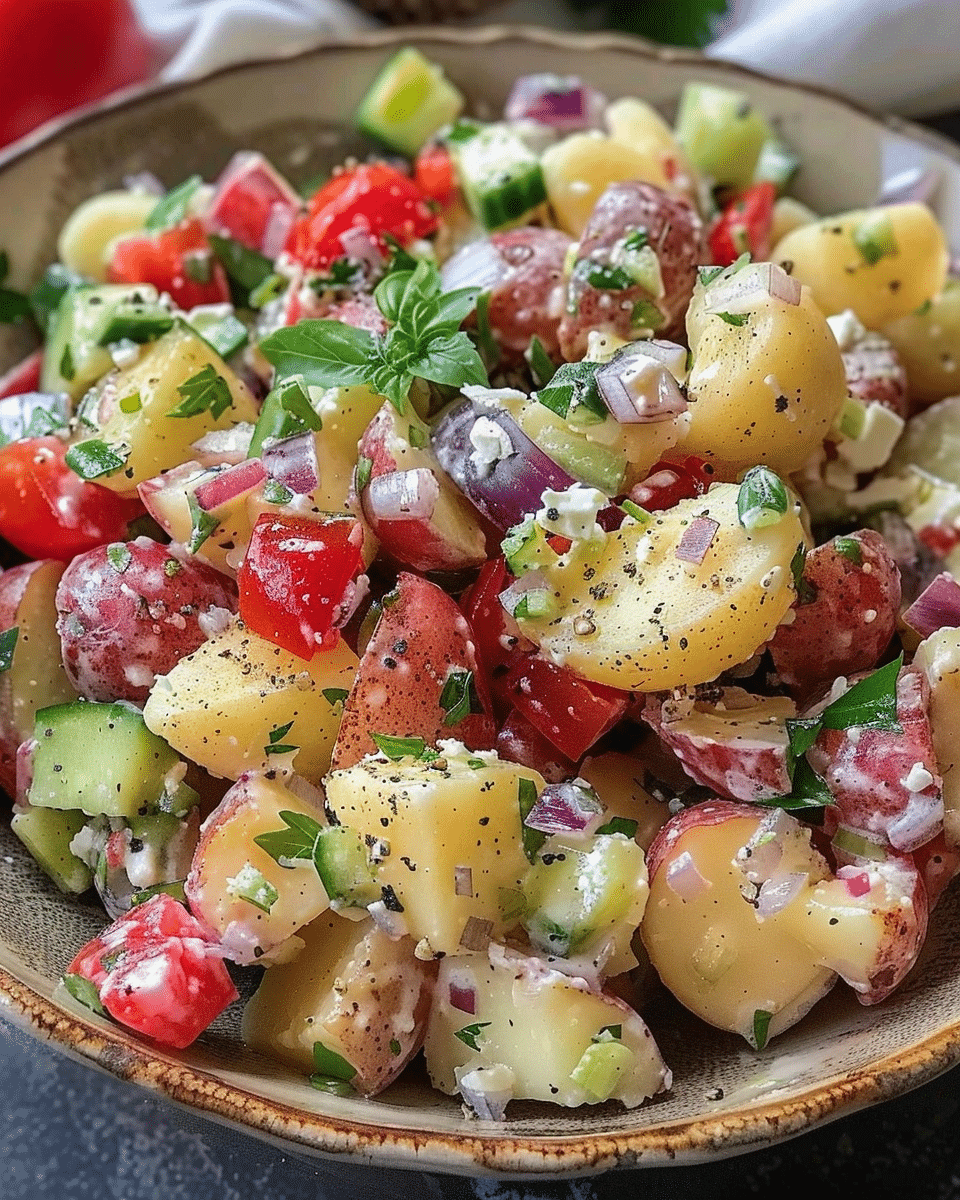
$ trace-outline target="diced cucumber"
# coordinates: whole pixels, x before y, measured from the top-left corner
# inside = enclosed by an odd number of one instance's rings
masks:
[[[408,156],[414,156],[438,130],[456,120],[464,106],[464,97],[445,77],[440,67],[426,59],[418,50],[408,47],[400,51],[387,62],[362,101],[356,115],[356,124],[360,130],[390,148]]]
[[[696,82],[686,84],[682,94],[676,120],[676,135],[697,167],[717,185],[743,189],[751,183],[762,148],[774,135],[766,118],[756,110],[745,93],[712,84]]]
[[[620,491],[627,465],[623,454],[597,442],[591,441],[573,429],[558,421],[539,425],[534,438],[524,422],[520,422],[522,428],[552,460],[562,467],[577,480],[591,487],[595,487],[609,496],[614,496]]]
[[[124,337],[137,341],[151,340],[173,324],[170,313],[160,308],[158,291],[150,285],[125,285],[114,285],[70,287],[65,293],[56,314],[51,320],[41,376],[41,391],[52,393],[67,393],[75,401],[97,380],[113,368],[114,363],[107,345]],[[161,316],[166,323],[158,331],[157,322]]]
[[[357,833],[346,826],[323,827],[318,836],[314,854],[315,867],[326,892],[334,906],[363,907],[380,898],[380,889],[375,885],[364,848]]]
[[[181,761],[173,748],[147,728],[141,713],[130,705],[80,702],[44,708],[37,713],[34,732],[33,776],[28,795],[30,805],[61,810],[79,810],[87,814],[131,818],[158,810],[165,791],[165,777]]]
[[[216,352],[222,358],[226,359],[248,344],[249,340],[249,332],[247,326],[232,312],[224,313],[217,311],[219,306],[208,306],[203,309],[199,309],[191,311],[189,323],[192,327]]]
[[[487,125],[465,125],[458,127],[450,138],[448,144],[462,190],[473,215],[487,230],[496,230],[527,219],[546,199],[546,190],[539,159],[507,124],[500,123]]]
[[[294,375],[279,382],[265,397],[251,440],[248,457],[253,458],[259,456],[267,440],[281,440],[309,430],[320,431],[323,422],[311,404],[302,376]]]
[[[64,811],[30,806],[15,812],[11,820],[11,829],[46,873],[64,893],[80,895],[92,885],[92,873],[89,867],[70,851],[70,844],[87,819],[84,813],[78,810]]]
[[[544,844],[524,883],[528,909],[523,922],[533,945],[548,954],[566,957],[581,951],[598,937],[613,932],[625,922],[632,926],[632,912],[636,899],[638,872],[642,874],[642,853],[634,839],[618,834],[597,834],[576,844],[575,839],[554,835]]]

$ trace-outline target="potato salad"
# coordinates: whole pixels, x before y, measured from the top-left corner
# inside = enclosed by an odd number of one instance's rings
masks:
[[[960,290],[927,178],[898,179],[860,211],[815,213],[790,193],[805,169],[772,120],[740,92],[694,80],[665,115],[637,96],[606,97],[589,80],[540,74],[518,79],[501,112],[474,116],[455,82],[415,49],[403,49],[373,79],[354,120],[364,152],[307,181],[257,151],[240,152],[205,178],[132,177],[81,203],[59,231],[58,256],[28,294],[0,288],[0,316],[37,328],[39,348],[0,379],[0,538],[0,784],[13,800],[11,827],[53,885],[104,912],[101,934],[64,952],[62,997],[167,1047],[186,1048],[231,1005],[242,1006],[243,1040],[322,1091],[375,1097],[417,1058],[435,1086],[483,1121],[507,1120],[515,1102],[639,1106],[674,1083],[644,1014],[650,996],[669,994],[709,1025],[741,1036],[758,1054],[836,987],[879,1005],[914,968],[939,898],[960,869]]]

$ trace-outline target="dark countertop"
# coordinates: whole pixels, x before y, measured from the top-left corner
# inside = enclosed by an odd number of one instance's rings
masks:
[[[922,1194],[925,1200],[956,1200],[960,1195],[960,1067],[902,1097],[840,1119],[785,1143],[706,1165],[639,1170],[564,1182],[499,1183],[303,1159],[208,1120],[78,1062],[3,1021],[0,1030],[0,1200],[302,1200],[347,1200],[376,1195],[377,1200],[610,1200],[631,1191],[645,1199],[777,1195],[801,1185],[821,1197],[869,1197],[873,1200]],[[960,111],[928,120],[930,126],[960,141]]]

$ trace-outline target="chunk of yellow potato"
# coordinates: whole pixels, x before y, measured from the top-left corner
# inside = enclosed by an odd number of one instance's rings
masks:
[[[329,767],[342,712],[342,696],[352,685],[359,659],[342,639],[333,649],[320,651],[307,661],[252,633],[237,620],[180,661],[168,674],[157,678],[143,711],[147,725],[188,758],[216,776],[237,780],[243,772],[275,765],[273,745],[295,745],[294,770],[310,781],[317,784]]]
[[[905,203],[830,216],[795,229],[776,245],[771,257],[775,263],[790,264],[790,274],[811,287],[815,301],[825,315],[833,315],[850,308],[868,329],[880,329],[887,322],[911,313],[943,290],[950,257],[943,230],[928,206],[918,203]]]
[[[746,661],[769,638],[795,599],[791,563],[799,547],[805,545],[799,504],[790,499],[787,513],[774,525],[748,530],[738,521],[738,485],[717,484],[703,497],[685,501],[651,518],[649,523],[629,522],[600,538],[576,541],[568,553],[543,567],[549,612],[536,616],[516,616],[522,632],[551,660],[592,681],[625,690],[656,691],[710,681],[726,669]],[[677,556],[684,534],[694,522],[713,536],[699,563]]]

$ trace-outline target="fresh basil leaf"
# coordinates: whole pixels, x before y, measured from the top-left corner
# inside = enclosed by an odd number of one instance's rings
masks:
[[[525,355],[530,366],[534,384],[539,388],[545,388],[554,377],[557,369],[547,352],[543,343],[535,334],[531,339],[528,349]]]
[[[769,1027],[773,1014],[769,1011],[759,1009],[755,1011],[753,1021],[753,1041],[757,1050],[761,1050],[765,1048],[769,1035]]]
[[[259,349],[276,370],[279,379],[298,374],[303,376],[305,383],[323,387],[362,385],[368,383],[375,346],[373,334],[330,320],[304,320],[293,326],[278,330],[259,342]]]
[[[736,327],[741,327],[746,324],[749,318],[749,314],[736,314],[728,312],[717,312],[716,315],[723,321],[729,325]]]
[[[0,287],[0,323],[16,323],[32,315],[32,310],[27,296],[11,289]]]
[[[419,759],[423,756],[427,747],[424,739],[420,737],[403,737],[376,733],[372,732],[370,736],[380,751],[388,758],[393,761],[398,761],[405,757],[411,757]]]
[[[489,380],[483,361],[467,335],[463,333],[455,333],[448,336],[431,341],[427,350],[411,364],[413,375],[435,383],[459,387],[469,384],[486,386]]]
[[[177,392],[183,399],[181,403],[168,411],[167,416],[173,418],[190,418],[208,411],[216,421],[234,403],[228,382],[216,370],[212,363],[208,363],[200,371],[177,387]]]
[[[58,311],[62,299],[68,291],[81,285],[85,282],[82,277],[60,263],[55,263],[49,266],[41,279],[29,294],[29,303],[35,319],[42,332],[46,332]]]
[[[326,1077],[343,1081],[348,1081],[354,1078],[357,1070],[343,1057],[325,1047],[321,1042],[317,1041],[313,1047],[313,1057],[316,1074]]]
[[[897,719],[897,701],[896,690],[898,677],[903,664],[902,652],[897,658],[859,681],[825,709],[821,715],[822,729],[843,730],[854,727],[898,731],[901,727]]]
[[[74,973],[67,973],[62,976],[62,982],[65,989],[70,995],[82,1005],[99,1015],[106,1017],[108,1014],[101,1001],[95,984],[85,977]]]
[[[546,835],[541,831],[530,828],[525,823],[526,819],[536,802],[538,795],[536,785],[533,780],[523,777],[518,780],[518,802],[521,824],[522,848],[529,862],[534,863],[537,854],[542,847],[546,839]]]
[[[634,838],[637,832],[638,824],[636,820],[616,816],[596,830],[597,835],[606,835],[621,834],[629,838]]]

